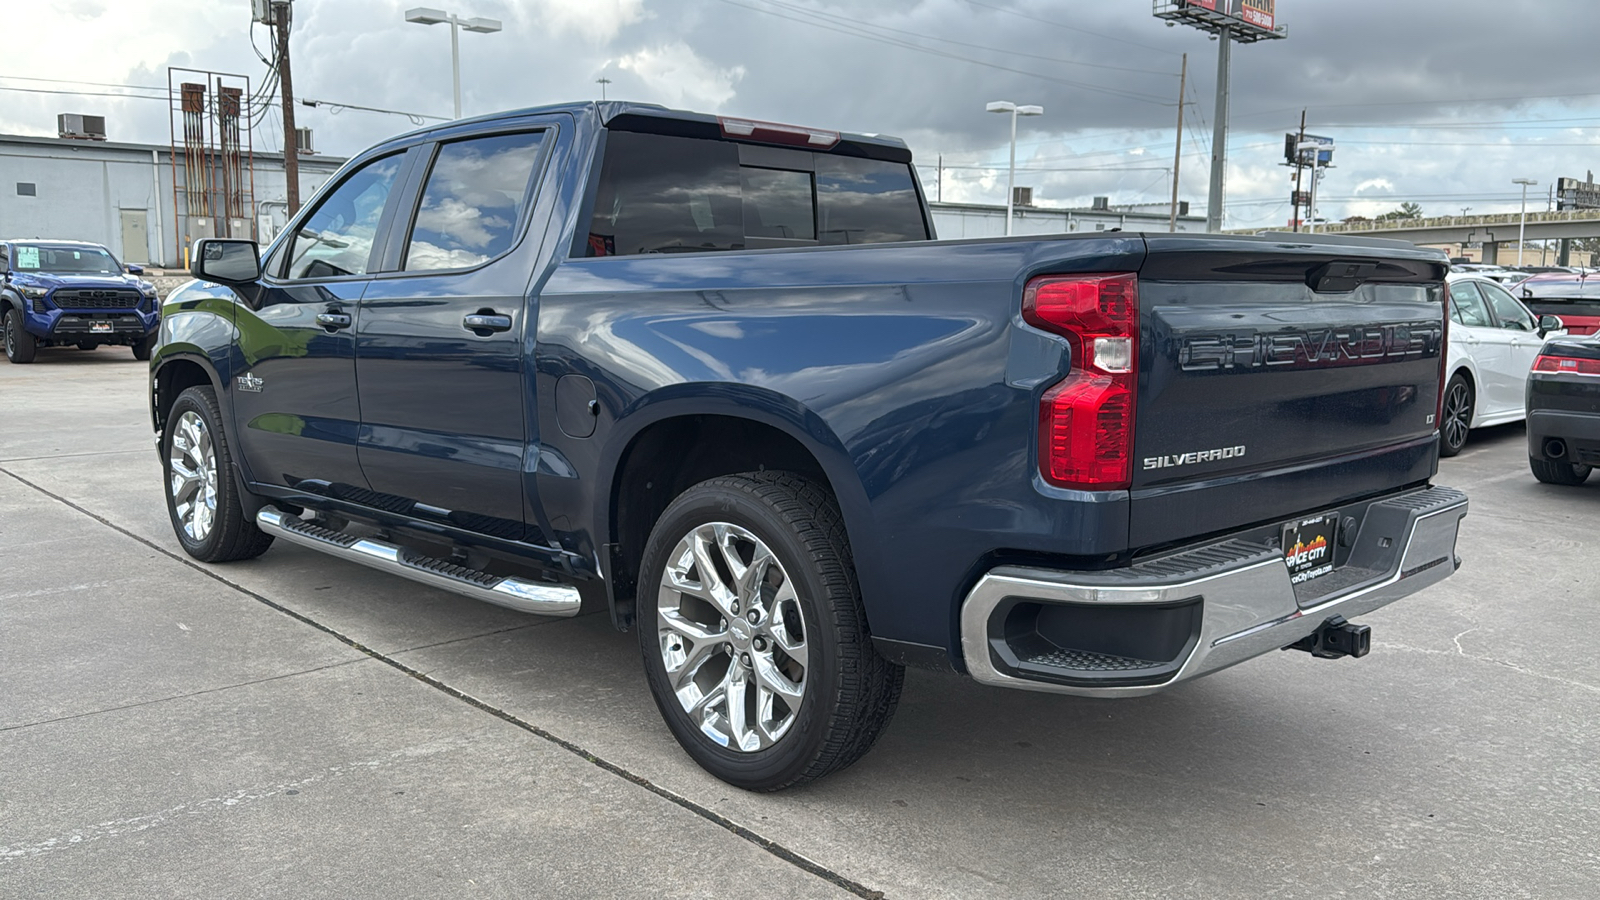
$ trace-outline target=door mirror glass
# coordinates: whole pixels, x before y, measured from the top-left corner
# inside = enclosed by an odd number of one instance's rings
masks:
[[[262,275],[258,247],[254,241],[234,239],[199,239],[195,245],[192,258],[191,274],[198,279],[229,284],[238,284],[256,281]]]
[[[1541,337],[1553,332],[1563,330],[1565,325],[1562,319],[1554,315],[1541,315],[1538,320],[1538,331]]]

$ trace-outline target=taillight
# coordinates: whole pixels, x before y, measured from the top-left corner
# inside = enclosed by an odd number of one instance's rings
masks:
[[[1563,374],[1594,375],[1600,376],[1600,359],[1591,359],[1546,355],[1540,355],[1536,360],[1533,366],[1533,371],[1540,372]]]
[[[1124,489],[1131,484],[1133,423],[1137,373],[1138,320],[1137,279],[1133,274],[1074,276],[1043,276],[1028,282],[1023,295],[1023,318],[1031,325],[1067,338],[1072,361],[1068,376],[1045,392],[1040,405],[1039,463],[1042,476],[1051,484],[1072,488],[1096,490]]]

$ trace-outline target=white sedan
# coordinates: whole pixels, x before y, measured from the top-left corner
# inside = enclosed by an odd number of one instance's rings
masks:
[[[1546,335],[1561,328],[1560,320],[1554,316],[1536,317],[1499,283],[1481,274],[1449,275],[1450,313],[1448,373],[1441,424],[1441,456],[1453,456],[1461,451],[1470,429],[1524,420],[1527,379]]]

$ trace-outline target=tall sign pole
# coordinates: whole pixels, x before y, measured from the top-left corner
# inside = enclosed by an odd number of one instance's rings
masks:
[[[1215,35],[1219,43],[1215,115],[1209,190],[1207,202],[1207,230],[1213,233],[1222,230],[1223,218],[1228,123],[1229,83],[1232,44],[1287,37],[1287,27],[1277,25],[1275,18],[1275,0],[1153,0],[1155,16],[1173,25],[1180,22]]]
[[[1207,231],[1214,233],[1222,231],[1228,117],[1232,27],[1224,25],[1219,31],[1218,62],[1210,177],[1207,208]]]
[[[278,70],[281,83],[281,95],[284,141],[284,166],[287,185],[287,215],[293,217],[300,209],[298,169],[298,137],[294,116],[289,40],[291,3],[286,0],[275,0],[272,4],[277,40],[278,60]]]

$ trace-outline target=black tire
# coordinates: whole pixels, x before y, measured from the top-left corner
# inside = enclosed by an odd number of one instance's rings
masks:
[[[880,656],[871,642],[842,519],[830,492],[794,472],[762,472],[720,477],[696,484],[673,501],[657,522],[644,551],[639,584],[637,626],[648,683],[667,726],[684,750],[702,767],[725,782],[751,791],[774,791],[811,781],[850,765],[864,755],[884,732],[899,701],[905,670]],[[663,633],[658,616],[664,575],[674,549],[697,529],[710,523],[730,523],[749,532],[767,545],[791,585],[804,623],[804,691],[787,730],[766,748],[740,751],[723,746],[701,730],[674,693],[663,657],[663,640],[672,640],[672,632]]]
[[[233,476],[234,468],[214,390],[208,386],[195,386],[184,390],[177,398],[167,416],[161,442],[161,453],[166,503],[176,536],[187,555],[204,562],[224,562],[256,558],[270,547],[274,537],[262,531],[245,515],[241,492]],[[193,413],[203,424],[213,452],[215,469],[214,508],[208,529],[199,536],[191,535],[186,529],[174,495],[173,480],[173,446],[186,413]],[[192,502],[202,503],[203,488]]]
[[[21,313],[13,307],[4,307],[3,324],[5,355],[10,362],[16,364],[26,364],[34,361],[37,348],[37,339],[23,327]]]
[[[1531,472],[1541,483],[1569,486],[1582,485],[1589,477],[1592,467],[1586,464],[1529,458]]]
[[[1458,373],[1450,378],[1445,391],[1440,427],[1440,457],[1452,457],[1460,453],[1466,442],[1471,425],[1475,403],[1475,396],[1471,386],[1464,375]]]
[[[131,345],[132,353],[136,360],[143,361],[149,361],[151,357],[154,344],[156,340],[156,335],[152,334],[137,341]]]

